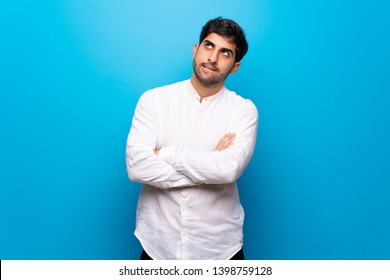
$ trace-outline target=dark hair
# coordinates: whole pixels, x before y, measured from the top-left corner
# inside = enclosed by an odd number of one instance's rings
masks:
[[[236,55],[235,60],[236,62],[240,61],[248,51],[248,44],[246,40],[244,31],[237,23],[230,19],[225,19],[221,17],[217,17],[217,18],[209,20],[203,27],[200,36],[199,43],[200,45],[203,41],[209,34],[214,33],[227,38],[230,41],[236,45]]]

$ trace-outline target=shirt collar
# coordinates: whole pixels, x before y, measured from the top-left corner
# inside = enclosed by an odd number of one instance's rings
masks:
[[[188,91],[190,95],[190,96],[199,102],[200,98],[199,94],[197,92],[192,85],[191,80],[188,80],[187,84],[188,86]],[[204,98],[203,101],[210,102],[216,100],[221,94],[225,89],[225,86],[223,86],[218,92],[211,96]]]

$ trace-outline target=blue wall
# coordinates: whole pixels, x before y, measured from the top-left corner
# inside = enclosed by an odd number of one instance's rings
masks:
[[[385,1],[302,1],[259,0],[245,1],[151,1],[109,0],[19,1],[3,0],[0,9],[0,175],[0,259],[137,259],[141,248],[133,234],[136,203],[141,186],[128,180],[125,167],[125,143],[135,105],[141,93],[150,88],[188,78],[191,74],[192,48],[197,41],[201,26],[209,19],[220,15],[233,18],[245,28],[250,45],[250,50],[237,74],[228,79],[228,87],[253,100],[260,111],[258,142],[253,159],[239,183],[242,202],[246,210],[245,238],[246,254],[249,259],[390,259],[390,95],[390,5]]]

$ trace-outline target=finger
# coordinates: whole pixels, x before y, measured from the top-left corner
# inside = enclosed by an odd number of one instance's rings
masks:
[[[227,134],[220,140],[221,146],[222,148],[228,146],[235,138],[235,134],[233,133],[229,133]]]
[[[216,147],[216,150],[219,151],[223,149],[225,144],[226,143],[228,138],[231,137],[231,134],[227,134],[223,136],[218,143]]]
[[[219,142],[216,147],[215,150],[220,151],[225,149],[231,146],[235,137],[235,133],[229,133],[225,135],[224,135]]]
[[[233,135],[229,137],[225,139],[226,140],[222,143],[221,150],[224,150],[228,148],[232,145],[235,138],[235,136]]]

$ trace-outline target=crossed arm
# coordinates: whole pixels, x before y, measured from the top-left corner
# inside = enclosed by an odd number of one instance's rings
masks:
[[[161,188],[166,188],[181,187],[199,184],[200,183],[207,183],[208,179],[206,176],[205,180],[198,180],[190,174],[185,175],[185,172],[180,172],[173,168],[173,164],[169,164],[161,158],[158,159],[161,149],[154,149],[154,154],[150,153],[146,147],[135,146],[131,147],[128,143],[127,150],[127,167],[129,178],[133,181],[145,183]],[[215,148],[214,152],[207,152],[199,154],[215,155],[215,152],[220,152],[226,150],[234,144],[233,142],[236,137],[235,133],[228,133],[222,137]],[[221,182],[212,181],[209,183],[221,183],[225,180],[223,177]]]
[[[189,186],[200,184],[216,184],[229,183],[235,181],[241,175],[252,156],[255,144],[257,131],[257,111],[252,103],[246,105],[238,111],[240,115],[235,122],[237,124],[232,126],[233,133],[227,133],[221,138],[213,151],[198,152],[178,149],[174,147],[163,147],[160,149],[156,149],[156,121],[157,117],[152,102],[145,102],[141,99],[138,105],[134,116],[131,130],[127,141],[126,156],[127,169],[129,178],[133,181],[140,182],[160,188],[169,188]]]
[[[220,151],[224,150],[228,148],[232,145],[236,135],[234,134],[236,133],[227,133],[221,138],[215,149],[215,151]],[[155,155],[158,156],[159,154],[160,149],[157,149],[157,147],[154,151]]]

